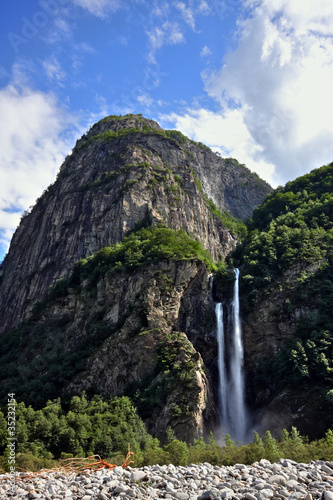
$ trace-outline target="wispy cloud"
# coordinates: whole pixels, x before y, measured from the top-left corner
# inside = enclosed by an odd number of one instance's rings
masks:
[[[186,34],[189,29],[196,32],[196,18],[199,16],[205,16],[214,13],[206,0],[201,0],[197,1],[191,0],[176,0],[172,1],[162,0],[160,1],[154,1],[149,18],[148,27],[146,30],[148,36],[149,48],[148,59],[150,63],[156,63],[156,55],[159,49],[166,45],[174,45],[186,42]]]
[[[0,115],[7,118],[0,122],[0,245],[4,251],[7,247],[12,233],[19,221],[21,212],[34,204],[36,199],[47,186],[52,182],[61,163],[73,144],[76,133],[76,120],[67,113],[65,109],[61,107],[52,94],[47,94],[34,90],[18,81],[14,81],[0,91]]]
[[[137,100],[139,104],[148,108],[152,105],[153,101],[153,100],[148,94],[144,93],[138,95]]]
[[[177,1],[175,4],[175,6],[181,14],[186,24],[190,26],[194,31],[195,29],[195,17],[193,9],[189,6],[186,6],[185,2]]]
[[[49,29],[46,34],[43,34],[42,38],[48,45],[55,46],[60,45],[69,40],[73,38],[73,28],[66,18],[63,16],[58,16],[53,20],[53,24],[51,24]]]
[[[212,9],[211,7],[206,0],[200,0],[199,5],[197,9],[197,10],[200,14],[207,15],[211,14],[212,13]],[[211,1],[210,3],[212,3]]]
[[[212,53],[208,46],[206,45],[205,45],[200,52],[200,56],[203,57],[205,57],[211,55]]]
[[[97,17],[104,19],[110,13],[117,11],[120,5],[118,0],[73,0],[75,4],[85,9],[89,12]]]
[[[46,74],[49,79],[52,80],[57,81],[59,84],[65,77],[65,72],[63,71],[59,62],[54,55],[51,58],[45,61],[43,61],[43,67]]]
[[[183,33],[178,23],[174,22],[165,21],[161,26],[156,26],[152,29],[147,31],[148,39],[149,37],[150,52],[148,58],[149,62],[152,63],[156,62],[155,57],[156,51],[165,45],[173,45],[185,42],[185,38]]]

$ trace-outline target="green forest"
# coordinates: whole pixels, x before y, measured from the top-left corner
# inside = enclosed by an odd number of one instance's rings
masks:
[[[254,212],[252,219],[247,222],[248,235],[231,257],[231,263],[241,268],[242,279],[241,286],[243,313],[248,314],[264,300],[270,299],[272,292],[279,293],[280,299],[279,307],[275,310],[275,320],[296,322],[296,335],[275,356],[263,361],[257,372],[257,384],[263,388],[273,386],[277,392],[287,386],[297,386],[298,390],[312,392],[317,395],[310,404],[314,405],[314,413],[321,417],[318,432],[333,426],[333,244],[333,162],[331,164],[315,170],[275,190]],[[321,411],[324,404],[325,412]]]
[[[255,431],[253,441],[245,446],[232,440],[227,434],[224,446],[220,446],[212,433],[206,443],[202,437],[190,444],[175,438],[172,429],[168,429],[163,443],[147,433],[145,426],[128,397],[115,397],[107,399],[95,395],[91,400],[84,395],[72,397],[67,403],[58,398],[48,402],[41,410],[35,410],[21,402],[16,405],[16,434],[17,438],[16,465],[21,468],[34,471],[55,466],[58,460],[98,454],[110,463],[120,465],[124,462],[129,443],[135,454],[134,466],[152,465],[157,463],[164,464],[187,465],[191,463],[209,462],[214,465],[231,465],[237,463],[250,464],[264,457],[272,462],[284,457],[304,462],[316,459],[333,460],[333,432],[329,430],[322,439],[309,443],[307,439],[301,436],[294,426],[291,431],[283,430],[280,439],[275,439],[268,430],[262,438]],[[0,469],[8,471],[8,432],[5,412],[0,412]]]

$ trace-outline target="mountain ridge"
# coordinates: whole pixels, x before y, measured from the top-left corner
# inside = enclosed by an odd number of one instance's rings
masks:
[[[236,245],[237,239],[211,208],[208,202],[210,198],[225,215],[228,208],[231,216],[248,216],[251,212],[250,198],[253,207],[271,190],[269,186],[234,161],[225,161],[219,158],[207,148],[195,144],[176,131],[169,132],[173,137],[167,137],[157,123],[133,114],[123,117],[107,117],[96,124],[80,139],[61,167],[57,179],[37,201],[31,212],[24,217],[14,235],[9,252],[0,266],[0,313],[3,320],[0,331],[17,326],[32,309],[34,302],[40,299],[54,282],[69,275],[75,262],[91,255],[105,246],[121,241],[124,236],[138,224],[145,220],[152,224],[163,223],[174,229],[182,228],[196,236],[212,254],[215,261],[221,256],[225,255]],[[243,203],[238,202],[239,185],[236,180],[241,178]],[[217,202],[219,190],[222,194]],[[221,178],[215,176],[218,171]]]

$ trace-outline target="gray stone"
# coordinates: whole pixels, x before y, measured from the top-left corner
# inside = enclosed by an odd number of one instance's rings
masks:
[[[200,497],[198,497],[198,500],[212,500],[216,498],[216,494],[211,491],[212,490],[206,490],[208,491],[204,491]]]
[[[143,481],[147,478],[147,473],[143,471],[138,471],[140,470],[132,472],[130,478],[131,482],[138,481],[136,482]]]
[[[288,489],[294,489],[298,486],[298,482],[294,480],[288,480],[285,484]]]
[[[169,483],[167,486],[166,484],[165,491],[168,493],[175,494],[176,492],[176,491]]]
[[[234,491],[232,489],[224,488],[219,491],[219,493],[223,499],[228,499],[233,498],[234,494]]]
[[[323,500],[333,500],[333,491],[325,491],[323,495]]]
[[[280,459],[280,462],[282,466],[290,469],[294,466],[289,462],[291,461],[284,459]]]
[[[116,486],[118,485],[118,480],[112,479],[107,483],[105,484],[111,489]]]
[[[160,475],[155,475],[155,474],[151,476],[150,479],[153,482],[161,482],[163,481],[163,477]]]
[[[179,500],[188,500],[189,498],[189,494],[184,492],[176,492],[175,494],[175,498]]]
[[[263,490],[265,488],[266,484],[263,482],[259,482],[255,484],[254,487],[257,490]]]
[[[326,464],[322,464],[320,467],[320,469],[328,474],[333,475],[333,469],[327,465]]]
[[[91,496],[94,495],[94,491],[90,488],[87,488],[85,492],[86,494]]]
[[[99,499],[102,500],[107,500],[109,498],[105,493],[101,492],[100,492],[98,496]]]
[[[120,484],[121,485],[116,486],[114,490],[114,493],[118,494],[122,493],[126,493],[129,489],[127,486]]]
[[[28,496],[29,499],[34,499],[41,498],[42,495],[39,494],[34,491],[31,491]]]
[[[122,475],[124,474],[124,470],[123,467],[119,466],[118,466],[114,468],[113,471],[114,473],[118,475]]]
[[[271,462],[269,460],[265,459],[261,459],[259,462],[259,464],[262,468],[263,467],[271,466]]]
[[[289,496],[289,492],[286,490],[279,489],[278,492],[278,493],[281,497],[288,498]]]
[[[264,489],[262,490],[257,492],[255,495],[256,496],[258,500],[265,500],[273,497],[274,496],[274,492],[272,490],[268,489]]]
[[[54,495],[56,494],[59,489],[60,488],[55,485],[51,484],[52,485],[48,486],[47,491],[48,489],[49,494]]]
[[[126,496],[133,498],[135,498],[137,494],[136,493],[133,489],[129,489],[128,491],[127,489]]]
[[[247,500],[257,500],[257,497],[254,495],[248,492],[244,494],[244,499]]]
[[[268,482],[271,484],[275,483],[278,484],[282,485],[286,485],[286,481],[287,482],[285,477],[281,475],[274,475],[269,478],[268,477]]]

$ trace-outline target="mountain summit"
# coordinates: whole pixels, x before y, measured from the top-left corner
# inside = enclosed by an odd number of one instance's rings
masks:
[[[212,254],[214,260],[226,255],[236,244],[237,238],[231,216],[245,220],[271,190],[270,186],[233,159],[221,159],[203,144],[193,142],[177,131],[164,131],[155,121],[146,119],[139,115],[109,116],[97,123],[80,139],[61,167],[56,181],[41,196],[30,213],[24,216],[13,237],[9,252],[0,268],[1,281],[0,300],[1,332],[17,326],[31,309],[36,300],[40,300],[57,280],[69,276],[76,261],[92,255],[103,247],[117,243],[139,224],[162,224],[173,229],[183,229],[201,242]],[[222,220],[217,214],[216,207],[223,216]]]
[[[2,338],[6,351],[0,349],[2,389],[3,397],[9,390],[26,402],[38,407],[54,397],[79,393],[130,396],[149,429],[156,436],[163,437],[170,427],[177,436],[189,441],[202,436],[217,424],[212,373],[216,356],[215,319],[210,286],[210,274],[216,263],[232,251],[246,229],[243,222],[273,189],[234,159],[222,159],[201,143],[196,143],[175,130],[165,131],[155,122],[138,115],[127,115],[122,117],[110,116],[97,123],[80,139],[61,167],[56,181],[44,192],[30,213],[24,216],[13,238],[9,252],[1,266],[0,306]]]

